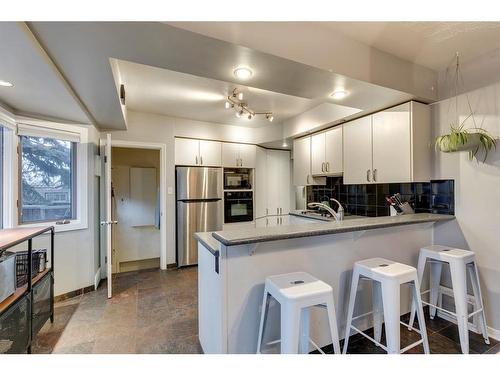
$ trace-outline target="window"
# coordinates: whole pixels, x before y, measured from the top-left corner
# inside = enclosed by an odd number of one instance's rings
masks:
[[[76,219],[76,143],[71,141],[45,137],[21,135],[20,140],[20,176],[19,223],[48,222]]]

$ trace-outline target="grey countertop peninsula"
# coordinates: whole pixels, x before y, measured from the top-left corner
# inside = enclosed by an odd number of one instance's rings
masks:
[[[279,240],[326,235],[375,229],[382,228],[431,222],[449,221],[455,219],[454,215],[449,215],[422,213],[397,216],[373,217],[362,217],[350,218],[341,222],[331,221],[327,222],[313,219],[306,220],[302,223],[270,227],[263,227],[259,228],[245,227],[235,229],[219,231],[211,233],[214,239],[226,246],[232,246]],[[205,233],[202,237],[200,233],[196,235],[198,239],[213,248],[214,243],[208,240],[209,233]]]

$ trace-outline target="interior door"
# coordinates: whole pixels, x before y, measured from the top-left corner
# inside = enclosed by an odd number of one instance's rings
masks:
[[[112,197],[111,174],[111,134],[106,134],[106,139],[101,141],[101,159],[102,163],[101,192],[101,203],[102,207],[101,212],[101,239],[105,255],[105,262],[107,282],[107,292],[108,298],[112,298],[112,223]]]
[[[343,151],[344,173],[344,184],[365,184],[373,182],[372,175],[372,116],[368,116],[343,124]]]

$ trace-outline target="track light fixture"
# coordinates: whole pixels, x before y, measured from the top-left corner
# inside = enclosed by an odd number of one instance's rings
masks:
[[[242,101],[244,96],[242,92],[238,92],[236,88],[235,88],[230,95],[228,95],[224,105],[226,109],[236,108],[236,112],[235,114],[237,118],[241,118],[243,115],[247,114],[247,119],[250,120],[257,115],[264,115],[269,122],[273,121],[274,117],[272,112],[258,112],[254,111],[249,108],[247,103]]]

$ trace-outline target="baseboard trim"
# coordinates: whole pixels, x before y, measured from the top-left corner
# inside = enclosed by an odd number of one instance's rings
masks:
[[[72,291],[58,295],[54,297],[54,302],[59,302],[84,294],[91,292],[95,290],[95,285],[90,285],[92,286],[89,286]]]
[[[167,264],[167,270],[170,269],[178,268],[177,267],[177,263],[169,263],[171,264]]]
[[[443,311],[438,310],[437,312],[437,316],[452,323],[457,324],[457,322],[456,318],[449,314]],[[487,326],[488,334],[489,337],[494,339],[500,341],[500,330],[495,329],[491,327]],[[482,333],[477,330],[477,327],[473,324],[469,322],[468,325],[469,330],[475,333],[480,334]]]

